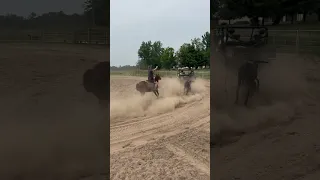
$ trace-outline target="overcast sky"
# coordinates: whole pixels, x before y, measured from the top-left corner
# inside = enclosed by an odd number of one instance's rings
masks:
[[[163,0],[159,1],[153,0],[111,0],[111,8],[110,12],[111,18],[110,26],[111,30],[110,34],[111,38],[110,48],[111,64],[113,66],[126,65],[135,65],[138,59],[137,53],[142,41],[161,41],[164,47],[170,46],[176,50],[184,43],[189,43],[194,37],[201,37],[205,32],[210,30],[210,0]]]
[[[1,15],[9,13],[16,14],[22,16],[27,16],[32,12],[36,12],[34,13],[40,14],[48,12],[53,12],[64,11],[66,14],[81,13],[83,12],[83,9],[82,4],[83,4],[85,0],[10,0],[5,0],[5,1],[1,3],[0,9],[0,13]]]

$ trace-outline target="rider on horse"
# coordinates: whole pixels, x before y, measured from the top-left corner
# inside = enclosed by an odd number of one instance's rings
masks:
[[[148,82],[152,84],[153,86],[153,88],[157,89],[158,84],[157,83],[159,82],[155,82],[154,75],[154,70],[155,72],[158,68],[158,66],[156,66],[153,70],[151,64],[149,67],[148,65]]]

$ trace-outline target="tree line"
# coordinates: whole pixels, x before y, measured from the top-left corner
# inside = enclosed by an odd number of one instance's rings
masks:
[[[41,14],[36,14],[35,12],[31,12],[27,17],[20,16],[13,14],[0,15],[0,27],[8,29],[34,29],[38,28],[45,29],[59,29],[61,28],[66,29],[70,28],[74,29],[77,28],[81,28],[93,26],[100,26],[104,27],[109,26],[110,20],[110,6],[109,1],[105,0],[86,0],[83,6],[83,13],[77,14],[75,13],[70,15],[66,14],[62,11],[56,12],[49,12]]]
[[[257,19],[261,16],[262,20],[261,24],[264,25],[264,18],[273,18],[273,25],[279,24],[282,18],[286,15],[291,16],[291,23],[293,23],[295,15],[299,14],[303,14],[303,21],[305,22],[308,14],[317,14],[318,18],[318,21],[320,21],[320,0],[254,0],[213,0],[211,4],[211,20],[216,19],[231,20],[239,18],[246,17],[245,16],[251,19],[251,24],[255,25],[259,25],[259,20]]]
[[[139,59],[136,65],[142,69],[146,69],[150,65],[154,67],[157,66],[163,69],[171,69],[174,67],[192,67],[196,68],[204,66],[210,66],[210,34],[211,33],[207,32],[199,38],[192,39],[190,43],[185,43],[176,51],[171,47],[163,47],[162,41],[157,41],[153,42],[151,41],[143,41],[138,51],[138,55]]]

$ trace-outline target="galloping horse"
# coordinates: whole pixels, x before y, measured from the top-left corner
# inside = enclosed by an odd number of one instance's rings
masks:
[[[146,81],[140,81],[140,82],[136,84],[136,90],[140,92],[142,94],[140,95],[144,95],[147,92],[153,92],[158,98],[159,96],[158,87],[153,83]],[[159,74],[156,74],[155,77],[155,82],[157,82],[158,83],[161,78]]]
[[[108,92],[110,88],[109,81],[110,83],[110,62],[106,61],[104,62],[100,62],[97,64],[92,68],[84,72],[83,77],[83,85],[84,89],[88,92],[93,93],[94,97],[95,95],[99,101],[99,105],[100,103],[104,107],[108,105],[110,100],[110,96]]]
[[[188,95],[189,92],[191,92],[191,88],[192,78],[191,77],[187,77],[186,79],[185,77],[184,88],[184,94],[187,95]]]
[[[236,93],[236,98],[235,102],[237,105],[238,101],[240,87],[241,85],[245,85],[248,89],[245,100],[244,105],[247,106],[248,100],[250,96],[251,98],[254,94],[254,93],[259,91],[260,86],[260,82],[258,78],[258,64],[263,63],[269,63],[265,61],[248,61],[245,63],[239,68],[238,73],[238,83]]]

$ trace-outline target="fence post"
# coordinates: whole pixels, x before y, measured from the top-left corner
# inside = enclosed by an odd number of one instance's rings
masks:
[[[276,40],[275,36],[276,32],[273,36],[273,45],[277,44],[275,42],[275,38]]]
[[[296,52],[300,53],[299,52],[299,29],[297,29],[296,32]]]
[[[41,30],[41,41],[44,42],[44,30]]]
[[[106,37],[104,38],[105,44],[108,44],[108,32],[105,33]]]
[[[92,29],[88,28],[88,37],[87,42],[88,40],[87,44],[91,44],[91,30]]]
[[[73,43],[76,44],[77,44],[77,32],[75,30],[73,33]]]

